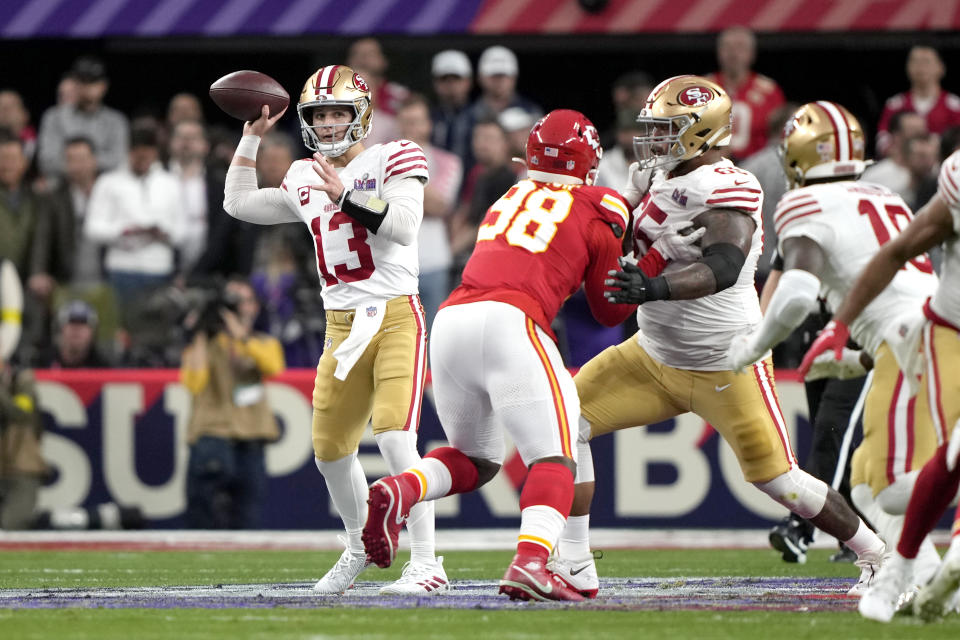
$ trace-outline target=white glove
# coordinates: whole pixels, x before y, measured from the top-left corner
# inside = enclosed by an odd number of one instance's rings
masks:
[[[758,351],[754,338],[754,334],[742,334],[735,337],[728,348],[726,355],[727,368],[736,373],[742,373],[746,367],[755,363],[761,359],[765,354],[766,350]]]
[[[699,259],[702,255],[701,249],[696,244],[706,232],[706,228],[700,228],[692,231],[685,235],[680,232],[692,227],[693,221],[668,224],[664,232],[653,244],[651,249],[655,249],[667,260],[693,261]]]
[[[844,347],[841,359],[837,360],[832,349],[819,355],[814,359],[809,371],[805,377],[806,382],[826,378],[834,378],[844,380],[865,376],[867,372],[860,360],[861,351]]]
[[[649,190],[651,183],[653,172],[652,168],[640,170],[638,162],[633,162],[628,169],[628,175],[626,183],[621,191],[621,195],[626,199],[632,210],[636,208]]]

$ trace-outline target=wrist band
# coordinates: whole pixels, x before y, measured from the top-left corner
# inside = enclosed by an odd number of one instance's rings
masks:
[[[260,136],[252,135],[244,135],[240,141],[235,152],[235,156],[243,157],[252,160],[256,160],[257,153],[260,142]]]

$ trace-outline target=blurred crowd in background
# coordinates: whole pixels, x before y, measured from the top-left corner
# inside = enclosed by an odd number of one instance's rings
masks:
[[[233,219],[222,210],[223,181],[242,127],[208,126],[204,111],[215,108],[205,97],[183,92],[169,97],[166,114],[124,114],[110,107],[109,71],[100,59],[85,57],[74,60],[43,109],[28,110],[16,87],[0,88],[0,256],[13,262],[24,284],[23,336],[12,361],[27,367],[177,367],[199,317],[220,300],[227,280],[239,278],[250,284],[261,309],[253,328],[280,341],[287,367],[315,367],[323,347],[324,318],[311,234],[299,225],[255,226]],[[530,127],[546,110],[566,106],[554,95],[524,95],[522,70],[513,51],[500,45],[487,48],[475,61],[459,50],[438,51],[424,75],[433,90],[420,94],[389,80],[389,61],[375,38],[353,41],[342,61],[363,74],[373,93],[375,116],[367,146],[397,138],[411,139],[425,148],[431,179],[426,189],[420,241],[422,298],[429,318],[457,283],[487,208],[526,172],[521,159]],[[870,141],[875,163],[863,178],[892,188],[916,209],[935,192],[938,164],[959,145],[960,98],[941,87],[945,66],[935,49],[917,45],[905,53],[906,75],[889,74],[889,98]],[[757,46],[752,32],[737,26],[718,35],[716,80],[734,100],[734,135],[729,151],[734,161],[757,175],[765,190],[765,253],[757,279],[761,286],[776,242],[771,215],[786,186],[776,151],[783,126],[796,107],[774,79],[753,72]],[[619,77],[607,90],[617,116],[614,122],[598,122],[605,151],[596,182],[619,190],[632,160],[636,117],[658,79],[639,69]],[[578,366],[607,346],[620,342],[631,327],[606,329],[593,322],[584,299],[574,295],[558,318],[557,333],[569,366]],[[295,118],[289,117],[261,143],[257,165],[261,187],[278,187],[292,161],[304,154]],[[797,354],[786,353],[778,364],[793,365]],[[295,104],[300,87],[287,87]]]

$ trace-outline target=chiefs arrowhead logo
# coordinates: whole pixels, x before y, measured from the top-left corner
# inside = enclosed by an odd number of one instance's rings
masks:
[[[703,86],[693,86],[682,91],[677,98],[678,102],[686,106],[694,107],[704,105],[715,97],[713,91],[707,87]]]
[[[369,91],[368,86],[364,79],[357,73],[354,73],[353,78],[353,83],[356,88],[364,92]]]

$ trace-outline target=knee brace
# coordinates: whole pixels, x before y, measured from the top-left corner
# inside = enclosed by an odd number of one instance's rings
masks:
[[[753,483],[756,487],[793,512],[804,518],[812,518],[819,514],[825,504],[828,491],[826,484],[798,468],[794,468],[769,481],[761,483]]]
[[[589,441],[591,430],[589,422],[582,416],[579,417],[579,424],[578,437],[576,443],[576,467],[575,484],[579,484],[589,482],[594,482],[595,479],[592,452]]]
[[[904,515],[906,511],[917,477],[919,474],[919,470],[915,470],[899,476],[894,483],[890,484],[876,495],[876,502],[882,510],[891,515]]]

